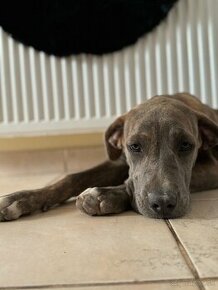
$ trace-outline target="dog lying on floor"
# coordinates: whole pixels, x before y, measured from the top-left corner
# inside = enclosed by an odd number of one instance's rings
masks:
[[[72,197],[77,196],[76,204],[79,209],[90,215],[102,215],[119,213],[132,208],[140,214],[156,218],[176,218],[184,215],[188,210],[190,203],[190,192],[199,191],[218,188],[218,111],[203,104],[195,97],[186,93],[179,93],[172,96],[166,95],[156,96],[116,119],[106,131],[105,140],[109,160],[98,166],[83,172],[69,175],[55,184],[37,190],[21,191],[4,196],[0,198],[0,221],[15,220],[21,216],[40,210],[44,211],[61,203]]]

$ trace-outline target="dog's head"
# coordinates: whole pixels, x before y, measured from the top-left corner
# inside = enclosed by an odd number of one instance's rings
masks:
[[[173,218],[181,216],[185,214],[190,204],[190,194],[189,189],[192,172],[199,150],[207,150],[218,143],[218,128],[215,123],[203,114],[195,110],[179,100],[165,96],[157,96],[138,106],[126,114],[118,118],[108,129],[105,136],[108,155],[111,160],[116,160],[124,153],[129,167],[129,178],[126,183],[128,189],[132,195],[132,205],[141,214],[159,218]]]

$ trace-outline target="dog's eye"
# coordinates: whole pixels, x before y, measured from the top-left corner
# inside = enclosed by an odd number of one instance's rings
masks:
[[[179,150],[180,152],[184,152],[191,151],[193,148],[193,144],[190,143],[186,141],[182,142],[179,146]]]
[[[136,143],[129,145],[128,147],[130,151],[135,152],[141,152],[142,150],[141,145]]]

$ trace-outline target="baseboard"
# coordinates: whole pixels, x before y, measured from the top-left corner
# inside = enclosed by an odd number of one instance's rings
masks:
[[[104,144],[103,137],[103,133],[82,133],[84,134],[61,135],[48,135],[44,136],[12,137],[0,137],[0,152],[9,151],[18,151],[33,150],[56,149],[66,148],[79,147],[83,147],[100,146]]]

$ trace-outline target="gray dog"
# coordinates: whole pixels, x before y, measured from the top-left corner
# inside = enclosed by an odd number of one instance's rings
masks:
[[[15,192],[0,198],[0,221],[14,220],[24,215],[40,210],[44,211],[61,203],[72,197],[78,196],[76,204],[79,209],[90,215],[103,215],[122,212],[131,208],[143,215],[158,218],[175,218],[184,215],[188,210],[190,203],[190,192],[218,188],[218,111],[203,104],[196,98],[186,93],[181,94],[156,96],[136,107],[124,115],[116,119],[106,132],[105,139],[109,160],[98,166],[83,172],[69,175],[55,184],[36,190]]]

